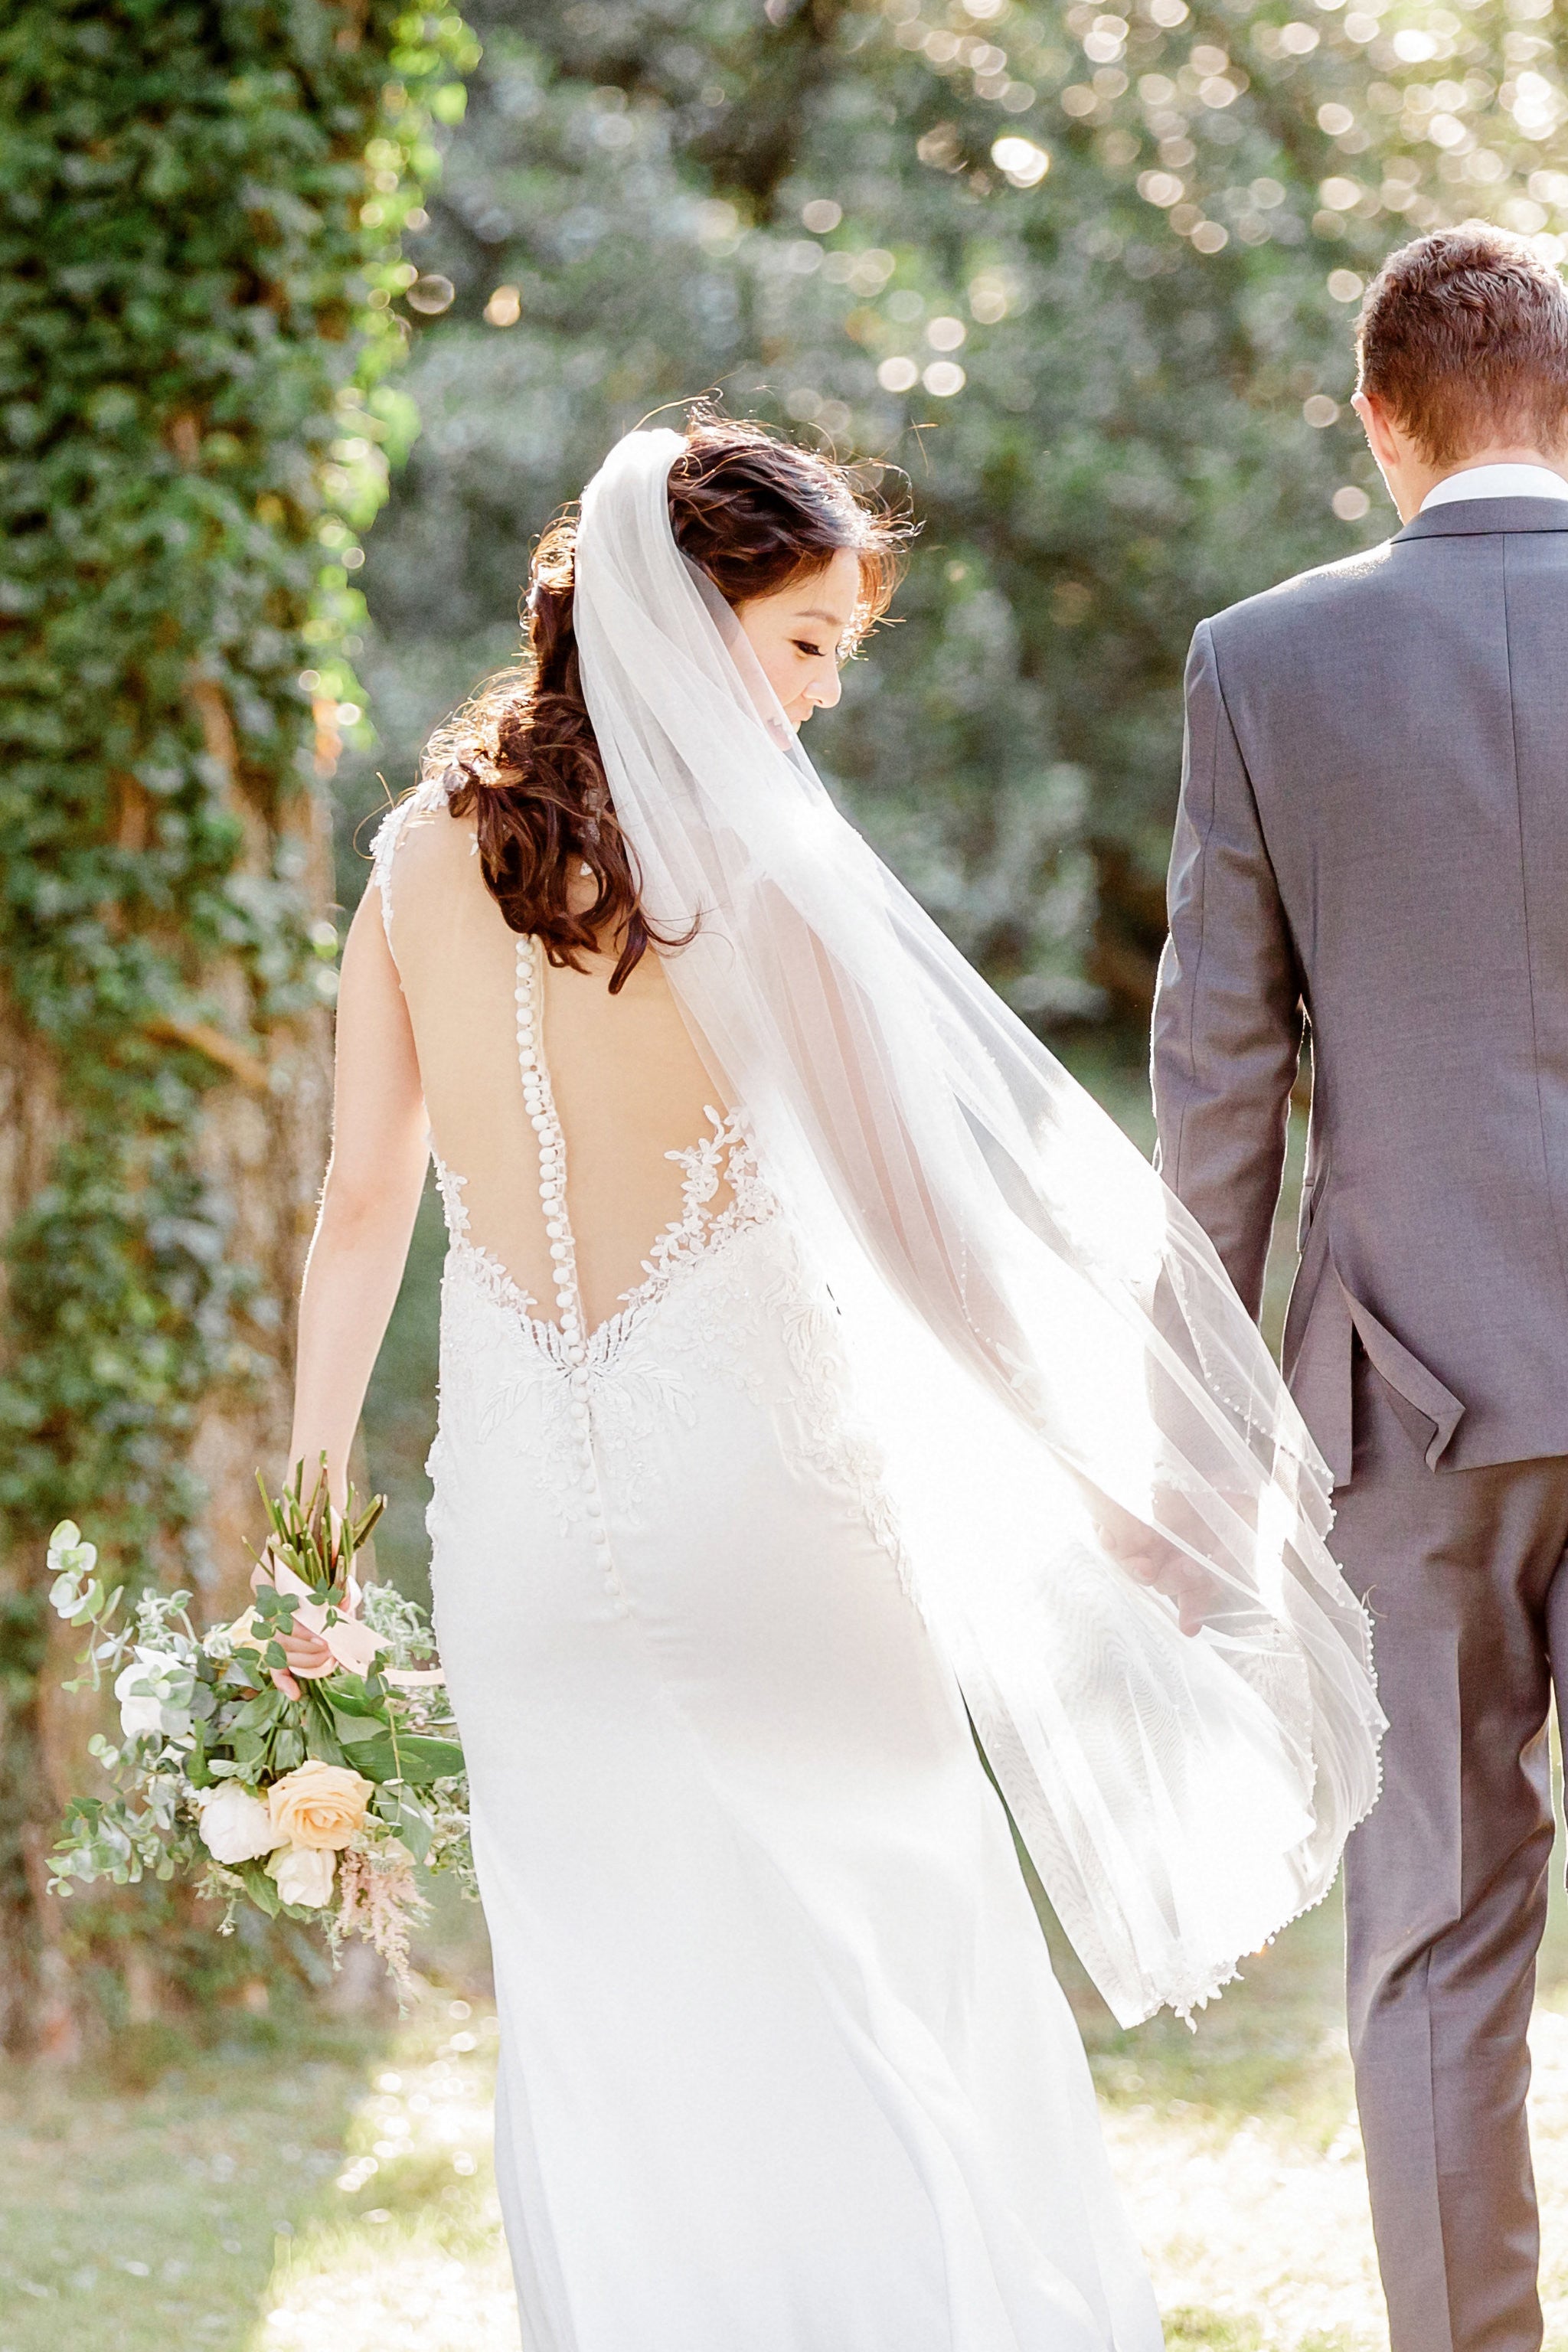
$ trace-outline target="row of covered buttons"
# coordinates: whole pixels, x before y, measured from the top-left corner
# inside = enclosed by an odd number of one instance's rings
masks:
[[[565,1144],[542,1060],[537,1032],[535,942],[520,936],[517,950],[517,1041],[525,1108],[539,1142],[541,1198],[555,1278],[574,1428],[578,1442],[588,1514],[601,1570],[618,1613],[625,1613],[626,1601],[616,1573],[599,1488],[589,1398],[590,1383],[574,1238],[567,1212]]]

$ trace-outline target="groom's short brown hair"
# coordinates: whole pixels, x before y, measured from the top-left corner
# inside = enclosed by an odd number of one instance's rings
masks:
[[[1513,443],[1557,453],[1568,446],[1568,293],[1559,274],[1523,239],[1489,225],[1475,223],[1422,236],[1390,255],[1367,291],[1356,329],[1361,390],[1381,400],[1432,465],[1453,464],[1490,445]]]

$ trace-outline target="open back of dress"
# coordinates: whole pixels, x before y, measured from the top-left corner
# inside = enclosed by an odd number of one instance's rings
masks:
[[[677,1254],[700,1247],[736,1205],[729,1171],[741,1141],[691,1041],[656,953],[647,954],[616,996],[608,992],[615,956],[594,956],[584,971],[552,967],[537,940],[513,934],[482,879],[474,823],[452,817],[437,783],[400,804],[376,843],[376,868],[388,934],[414,1030],[438,1179],[454,1244],[475,1254],[520,1309],[583,1344],[648,1297]]]

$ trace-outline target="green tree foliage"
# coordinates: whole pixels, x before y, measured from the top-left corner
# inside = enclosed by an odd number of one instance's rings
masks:
[[[27,1073],[36,1179],[16,1187],[0,1347],[0,1507],[10,1560],[0,1606],[5,1734],[0,1755],[0,1913],[24,1906],[20,1831],[40,1798],[33,1701],[44,1604],[29,1547],[68,1511],[101,1531],[131,1572],[201,1562],[189,1445],[204,1403],[278,1370],[286,1303],[235,1255],[236,1203],[214,1173],[212,1090],[239,1081],[258,1105],[257,1186],[288,1148],[289,1093],[331,989],[334,945],[316,848],[319,782],[332,757],[361,600],[350,582],[407,408],[381,381],[408,334],[398,303],[420,297],[397,240],[435,164],[429,115],[456,117],[471,40],[455,15],[421,15],[393,0],[16,0],[0,32],[0,502],[7,534],[0,587],[0,1003],[7,1056]]]
[[[1480,211],[1535,235],[1568,224],[1568,175],[1551,167],[1550,142],[1565,111],[1547,0],[1321,6],[1142,0],[1124,14],[999,0],[769,1],[582,0],[565,9],[510,0],[476,14],[487,51],[420,252],[458,289],[451,311],[419,344],[413,378],[426,431],[365,574],[381,636],[366,657],[384,741],[375,764],[401,790],[428,721],[514,645],[511,614],[531,538],[622,429],[659,404],[721,382],[732,404],[907,473],[924,531],[894,629],[850,672],[841,711],[813,722],[812,743],[866,825],[956,938],[1032,1019],[1143,1008],[1163,925],[1161,887],[1176,777],[1182,663],[1200,614],[1385,530],[1390,515],[1348,410],[1353,306],[1375,260],[1410,229]],[[363,761],[342,779],[351,818],[375,796]]]

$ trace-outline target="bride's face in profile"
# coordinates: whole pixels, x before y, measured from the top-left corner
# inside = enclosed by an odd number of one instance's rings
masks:
[[[849,638],[860,591],[860,561],[852,550],[839,550],[822,571],[801,577],[776,593],[742,603],[736,609],[736,618],[789,721],[797,730],[816,708],[832,708],[840,699],[839,664]]]

